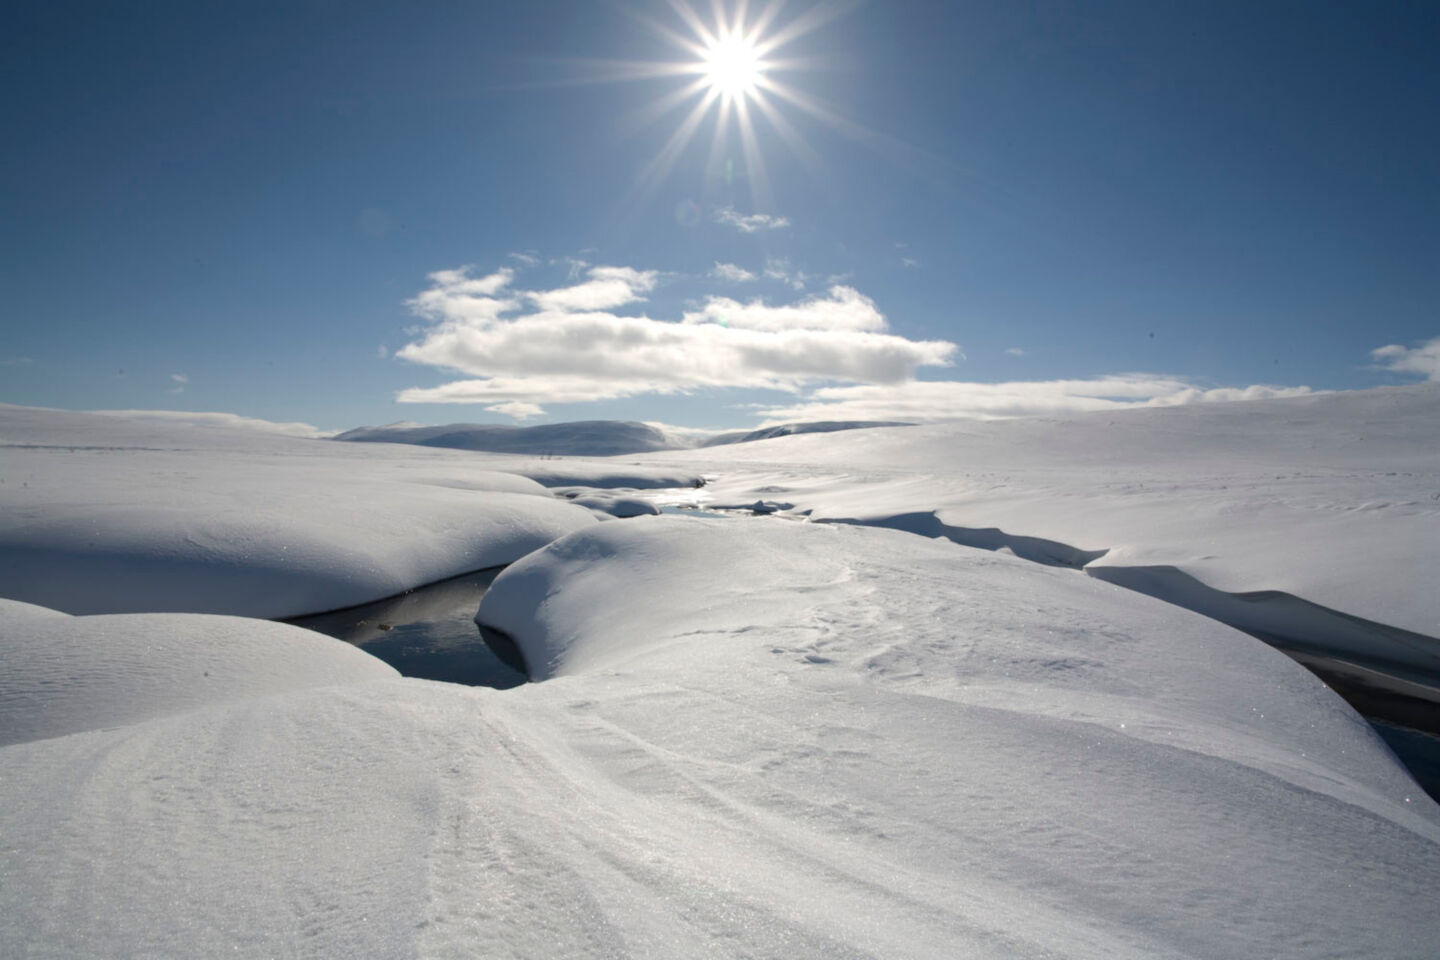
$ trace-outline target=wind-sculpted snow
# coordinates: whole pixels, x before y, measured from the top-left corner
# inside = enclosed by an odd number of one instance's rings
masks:
[[[602,519],[657,515],[660,511],[653,501],[637,496],[608,490],[585,487],[561,487],[551,491],[557,496],[565,498],[570,502],[591,510]]]
[[[10,407],[0,410],[0,595],[75,613],[170,611],[285,617],[358,604],[471,570],[508,563],[554,539],[595,522],[591,512],[556,499],[532,479],[494,471],[476,455],[409,448],[351,445],[197,426]]]
[[[0,413],[0,526],[0,597],[41,559],[69,597],[227,597],[327,596],[513,550],[548,542],[497,577],[478,617],[516,642],[536,682],[503,692],[400,678],[362,653],[278,624],[188,615],[70,617],[25,602],[0,606],[0,956],[615,957],[1430,957],[1440,936],[1440,813],[1352,709],[1286,656],[1210,619],[1064,567],[1159,573],[1162,594],[1187,578],[1217,604],[1225,591],[1277,589],[1338,610],[1416,631],[1434,611],[1435,507],[1437,391],[1413,390],[1035,423],[912,427],[781,438],[658,462],[544,461],[387,445],[333,443],[7,408]],[[649,517],[605,523],[513,473],[553,466],[548,485],[614,489],[719,472],[716,500],[845,524]],[[205,557],[236,575],[204,581]]]
[[[1079,415],[1068,418],[956,423],[791,437],[662,457],[666,464],[710,475],[709,490],[719,503],[775,498],[794,504],[793,513],[816,519],[894,525],[911,516],[934,515],[937,536],[985,534],[983,547],[1028,539],[1053,544],[1080,557],[1092,551],[1086,569],[1098,574],[1109,568],[1173,568],[1219,592],[1278,591],[1356,618],[1440,638],[1440,595],[1433,572],[1440,567],[1440,384],[1292,398]]]
[[[623,461],[566,459],[540,460],[517,458],[514,462],[498,461],[500,467],[532,479],[548,488],[587,487],[598,489],[657,489],[704,486],[705,480],[700,473],[688,468],[676,468],[643,463],[628,463]]]
[[[123,725],[235,700],[307,688],[368,681],[399,676],[391,667],[349,645],[300,628],[240,618],[186,614],[144,614],[74,617],[32,605],[0,599],[0,745]]]
[[[725,524],[662,518],[614,524],[568,537],[508,568],[483,600],[479,619],[516,639],[535,675],[585,703],[583,714],[626,743],[627,783],[660,784],[717,811],[738,832],[763,832],[770,859],[811,861],[829,898],[848,882],[871,882],[886,911],[916,924],[911,942],[935,946],[954,935],[953,955],[1089,954],[1105,941],[1122,956],[1421,955],[1438,926],[1424,906],[1425,887],[1440,878],[1440,817],[1357,716],[1303,669],[1246,636],[1150,599],[1059,570],[887,531],[773,523]],[[620,703],[595,695],[596,688],[624,693]],[[942,913],[917,915],[921,902]]]
[[[1071,572],[893,531],[848,526],[646,517],[588,526],[510,567],[487,593],[481,615],[519,640],[540,682],[505,692],[386,678],[217,703],[128,725],[0,748],[0,956],[986,957],[1421,957],[1439,934],[1432,901],[1440,875],[1440,815],[1350,708],[1284,656],[1214,622]],[[76,623],[33,608],[17,608],[21,625]],[[191,684],[191,669],[176,665],[171,681]]]

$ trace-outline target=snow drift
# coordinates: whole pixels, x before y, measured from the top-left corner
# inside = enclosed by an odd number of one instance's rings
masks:
[[[409,447],[362,447],[213,427],[9,407],[0,409],[0,464],[7,482],[0,486],[0,595],[80,614],[155,611],[194,612],[285,617],[359,604],[463,572],[508,563],[558,537],[596,521],[593,513],[556,499],[532,479],[485,469],[489,464],[471,455]]]
[[[1076,415],[1068,418],[956,423],[781,438],[666,457],[665,462],[707,473],[715,502],[739,503],[778,498],[792,505],[791,514],[819,520],[889,526],[1072,566],[1258,631],[1275,632],[1276,620],[1303,608],[1308,615],[1293,624],[1294,641],[1309,634],[1349,656],[1373,655],[1393,665],[1440,677],[1440,598],[1432,572],[1440,566],[1440,384],[1292,398]],[[1341,622],[1375,625],[1376,643],[1354,639]],[[1418,638],[1398,660],[1388,632]],[[1267,596],[1281,602],[1282,609],[1261,610]]]
[[[232,617],[148,614],[74,617],[36,606],[0,599],[0,746],[116,726],[256,696],[399,676],[393,669],[353,646],[297,627]]]
[[[497,580],[481,611],[521,641],[543,681],[504,692],[382,677],[248,697],[0,749],[0,951],[8,955],[481,956],[1092,957],[1424,957],[1435,940],[1433,893],[1440,876],[1440,809],[1423,796],[1355,714],[1304,670],[1249,637],[1145,597],[1062,570],[891,531],[852,527],[645,517],[590,526],[519,562]],[[66,622],[42,611],[21,611],[41,624]]]

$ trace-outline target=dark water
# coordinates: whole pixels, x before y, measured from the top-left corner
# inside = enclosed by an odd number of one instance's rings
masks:
[[[1339,657],[1288,648],[1276,642],[1276,647],[1313,672],[1369,721],[1372,726],[1430,796],[1440,802],[1440,682],[1430,677],[1401,675],[1396,669],[1378,665],[1359,664]]]
[[[473,619],[482,597],[502,568],[493,568],[423,586],[396,597],[338,611],[292,619],[287,622],[349,642],[396,668],[403,676],[504,689],[526,683],[526,676],[502,662],[486,643]]]
[[[1406,766],[1419,785],[1433,798],[1440,802],[1440,736],[1413,729],[1373,718],[1369,718],[1371,724]]]

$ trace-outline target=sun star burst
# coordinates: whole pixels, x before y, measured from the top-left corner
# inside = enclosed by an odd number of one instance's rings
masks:
[[[705,176],[721,176],[727,184],[736,171],[742,171],[756,211],[769,207],[769,185],[756,118],[763,118],[769,136],[778,137],[807,168],[816,173],[823,167],[819,156],[785,114],[796,110],[850,137],[860,129],[813,96],[779,78],[816,67],[817,61],[776,54],[843,13],[848,5],[830,0],[820,0],[792,17],[780,18],[783,0],[771,0],[753,16],[747,0],[711,0],[708,19],[689,0],[667,0],[680,24],[664,23],[632,9],[634,17],[689,58],[669,61],[585,61],[599,75],[586,82],[677,80],[682,82],[635,112],[629,125],[636,129],[657,123],[665,116],[681,110],[679,122],[653,158],[639,172],[622,205],[636,208],[672,171],[708,120],[713,134]],[[739,137],[738,158],[732,144],[732,135]]]
[[[707,45],[701,58],[704,79],[710,89],[717,91],[723,96],[732,99],[750,96],[755,92],[768,66],[760,56],[756,44],[752,38],[737,35],[718,37]]]

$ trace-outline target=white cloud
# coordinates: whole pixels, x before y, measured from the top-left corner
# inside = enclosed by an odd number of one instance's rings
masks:
[[[1024,349],[1017,347],[1009,347],[1004,350],[1005,354],[1015,357],[1022,357],[1027,355]]]
[[[508,258],[528,267],[532,267],[538,265],[541,261],[539,257],[533,253],[527,252],[513,252],[508,254]]]
[[[240,416],[232,413],[155,410],[95,410],[90,413],[129,419],[149,419],[192,424],[196,426],[207,427],[235,428],[261,432],[308,438],[318,438],[332,435],[333,431],[323,431],[307,423],[299,422],[278,422]]]
[[[916,259],[909,257],[902,257],[900,261],[903,267],[913,269],[918,268],[920,264]]]
[[[524,295],[544,311],[571,312],[605,310],[644,300],[643,294],[653,289],[657,281],[658,271],[639,271],[626,267],[595,266],[589,269],[587,275],[590,279],[577,285],[549,291],[528,292]]]
[[[1281,387],[1261,385],[1204,390],[1181,378],[1141,374],[1123,374],[1089,379],[992,383],[949,381],[911,381],[894,384],[869,384],[823,387],[796,404],[761,408],[766,425],[801,420],[839,419],[932,421],[954,419],[989,419],[1123,409],[1139,407],[1305,395],[1311,392],[1308,387]]]
[[[793,329],[869,331],[877,332],[887,330],[887,322],[872,300],[851,287],[838,285],[831,287],[826,297],[813,297],[793,305],[781,306],[766,306],[759,298],[743,304],[729,297],[709,296],[701,310],[683,314],[683,323],[710,322],[747,329],[776,331]]]
[[[383,360],[388,358],[389,354],[389,351],[385,344],[380,344],[377,348],[377,358]]]
[[[898,383],[909,379],[920,366],[946,366],[959,355],[956,345],[941,341],[913,341],[890,334],[875,304],[851,287],[836,286],[826,295],[783,307],[710,296],[701,310],[688,312],[679,322],[613,314],[608,308],[638,301],[655,285],[657,272],[621,267],[594,267],[580,285],[500,300],[494,297],[510,278],[471,280],[466,270],[432,273],[432,287],[409,302],[413,311],[434,323],[395,355],[410,361],[459,371],[469,378],[430,388],[411,388],[397,395],[400,402],[477,403],[510,415],[539,415],[543,403],[577,403],[647,394],[674,394],[705,387],[766,388],[795,392],[822,382]]]
[[[714,266],[709,275],[713,278],[735,283],[755,281],[758,275],[735,264],[718,262]]]
[[[35,362],[33,358],[26,356],[17,356],[0,359],[0,366],[21,366],[33,364]]]
[[[456,269],[437,271],[428,275],[432,285],[407,303],[413,313],[426,319],[459,322],[477,322],[496,319],[503,313],[515,308],[518,302],[513,299],[502,299],[495,296],[510,285],[514,276],[514,270],[507,267],[481,278],[469,278],[470,266]]]
[[[1409,348],[1399,345],[1388,345],[1371,351],[1372,358],[1388,370],[1401,373],[1422,375],[1431,381],[1440,381],[1440,337],[1436,337],[1416,347]]]
[[[788,259],[784,258],[767,258],[764,273],[767,278],[784,282],[796,290],[803,290],[807,283],[816,278],[812,275],[808,275],[792,267]]]
[[[732,207],[726,206],[716,210],[714,216],[716,222],[730,226],[746,234],[785,228],[791,226],[787,217],[762,214],[741,215]]]
[[[181,373],[173,373],[169,376],[171,380],[179,384],[188,384],[189,380],[188,375]]]
[[[509,401],[485,407],[487,411],[497,413],[521,420],[544,414],[544,409],[537,404],[520,401]]]

